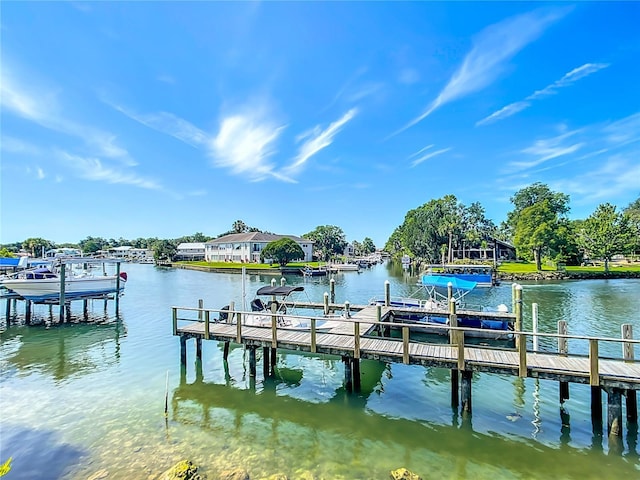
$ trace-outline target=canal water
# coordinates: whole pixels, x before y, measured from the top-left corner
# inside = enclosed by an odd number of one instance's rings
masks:
[[[241,347],[232,346],[227,367],[222,360],[223,348],[215,342],[203,342],[203,362],[196,367],[193,340],[188,343],[187,373],[181,375],[178,338],[171,335],[171,306],[196,306],[202,298],[206,307],[219,308],[231,301],[243,305],[241,275],[218,274],[133,264],[125,265],[129,280],[116,318],[113,304],[94,301],[85,319],[80,302],[72,308],[73,324],[49,326],[49,308],[36,305],[33,313],[43,324],[27,327],[19,310],[12,325],[0,334],[0,464],[13,458],[6,479],[153,479],[181,459],[192,459],[210,479],[231,468],[244,467],[254,480],[281,473],[292,479],[387,479],[390,470],[404,466],[425,478],[495,479],[563,479],[640,478],[640,463],[636,429],[625,426],[623,440],[618,446],[591,431],[589,386],[571,386],[570,399],[560,406],[557,382],[476,373],[473,378],[473,417],[463,419],[450,406],[449,371],[367,361],[362,363],[362,393],[350,394],[343,389],[344,368],[339,358],[279,353],[275,377],[264,380],[260,366],[255,380],[248,375],[248,356]],[[618,279],[524,284],[525,329],[531,330],[531,303],[539,303],[539,331],[556,332],[557,320],[566,320],[571,334],[620,337],[620,324],[632,323],[636,339],[640,331],[640,280]],[[336,276],[336,301],[360,304],[384,293],[384,281],[390,280],[392,296],[412,293],[417,279],[401,269],[384,263],[362,273],[347,272]],[[468,302],[487,305],[511,304],[511,284],[471,292]],[[305,285],[304,300],[320,302],[329,288],[328,279],[291,276],[286,283]],[[272,276],[247,275],[246,302],[259,287],[270,283]],[[571,341],[570,352],[588,351],[585,345]],[[556,349],[555,343],[541,339],[541,348]],[[618,356],[619,344],[603,348]]]

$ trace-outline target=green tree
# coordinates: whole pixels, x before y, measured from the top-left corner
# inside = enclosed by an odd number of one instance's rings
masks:
[[[336,255],[342,255],[348,243],[345,238],[345,234],[340,227],[329,225],[317,226],[313,231],[302,235],[302,237],[314,241],[314,248],[317,258],[327,261]]]
[[[94,253],[103,249],[107,245],[107,241],[103,238],[97,237],[98,238],[89,236],[85,239],[80,241],[79,244],[80,249],[86,254]]]
[[[22,244],[22,248],[31,253],[31,257],[37,257],[42,255],[43,250],[45,251],[55,247],[55,243],[45,239],[41,238],[27,238]]]
[[[541,270],[542,259],[545,254],[554,257],[558,254],[553,248],[564,243],[560,237],[568,234],[569,228],[559,228],[566,225],[566,215],[569,210],[569,197],[564,194],[551,191],[547,185],[536,183],[530,186],[520,190],[510,199],[515,208],[508,214],[503,231],[512,236],[518,254],[522,259],[535,261],[537,270]]]
[[[376,247],[373,241],[370,237],[365,237],[361,245],[362,253],[363,254],[365,255],[373,253],[376,251]]]
[[[545,200],[548,200],[548,209],[556,214],[557,217],[565,216],[569,210],[569,196],[565,194],[551,191],[547,185],[538,182],[520,190],[513,195],[510,200],[515,208],[507,214],[507,219],[501,228],[506,235],[505,240],[515,237],[515,230],[519,217],[523,210]]]
[[[594,213],[584,221],[578,235],[579,244],[584,248],[586,254],[591,258],[598,258],[604,260],[604,266],[605,272],[609,272],[609,263],[614,255],[628,252],[630,231],[627,217],[620,212],[616,212],[616,207],[607,203],[598,206]]]
[[[637,255],[640,253],[640,197],[631,203],[623,210],[623,214],[626,218],[630,229],[629,240],[629,246],[628,251]]]
[[[16,255],[5,247],[1,247],[3,248],[0,248],[0,257],[9,258],[14,258],[15,256]]]
[[[546,248],[554,241],[558,223],[558,219],[550,204],[549,200],[545,199],[530,206],[525,208],[520,212],[515,228],[514,242],[519,256],[527,260],[534,260],[537,270],[541,270],[542,256]]]
[[[359,256],[363,254],[362,251],[362,244],[356,240],[355,239],[352,243],[353,248],[353,252],[355,256]]]
[[[304,258],[304,252],[298,243],[291,239],[286,237],[279,240],[268,243],[261,252],[260,257],[263,264],[267,260],[273,260],[282,267],[286,266],[286,264],[294,260],[300,260]]]
[[[177,248],[174,242],[170,240],[159,240],[154,243],[152,248],[154,255],[154,259],[157,261],[171,261],[177,253]]]

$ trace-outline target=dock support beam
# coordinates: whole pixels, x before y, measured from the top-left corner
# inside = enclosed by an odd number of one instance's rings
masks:
[[[626,400],[626,404],[627,422],[631,424],[637,424],[637,398],[636,391],[630,389],[625,391]]]
[[[60,280],[59,303],[59,322],[64,324],[65,320],[65,299],[66,269],[66,265],[62,262],[60,272]]]
[[[201,363],[202,359],[202,339],[200,338],[196,338],[196,357]]]
[[[559,384],[559,398],[561,405],[566,400],[570,399],[569,387],[569,383],[567,382],[560,381]]]
[[[461,409],[463,414],[471,414],[472,410],[472,372],[467,370],[462,371],[461,394],[462,400]]]
[[[598,386],[591,386],[591,409],[592,429],[594,433],[601,434],[602,432],[603,411],[602,408],[602,387]]]
[[[355,392],[360,392],[361,390],[360,364],[360,359],[356,358],[351,359],[352,363],[353,386]]]
[[[7,328],[10,324],[11,310],[11,299],[7,298],[6,301],[6,314],[5,312],[6,318],[6,322]]]
[[[345,388],[347,392],[352,392],[353,388],[352,379],[352,367],[351,362],[349,357],[344,356],[343,355],[342,360],[345,366]]]
[[[231,342],[227,341],[224,343],[223,356],[223,360],[226,362],[228,360],[229,352],[229,347],[230,343]]]
[[[254,377],[255,379],[256,373],[256,347],[254,346],[250,346],[248,347],[249,351],[249,371],[250,377]]]
[[[263,347],[263,375],[265,379],[271,376],[270,354],[270,347]]]
[[[186,343],[187,337],[185,336],[180,336],[180,361],[181,367],[186,367],[187,356],[186,351]]]
[[[30,325],[31,323],[31,310],[32,302],[29,300],[25,300],[25,321],[26,325]]]
[[[459,372],[455,369],[451,369],[451,404],[452,408],[458,408],[459,404]]]
[[[332,304],[335,303],[335,279],[333,278],[331,278],[329,284],[330,282],[330,301]]]
[[[607,432],[609,436],[622,437],[622,391],[617,388],[612,388],[607,390],[608,395],[607,424],[608,427]]]

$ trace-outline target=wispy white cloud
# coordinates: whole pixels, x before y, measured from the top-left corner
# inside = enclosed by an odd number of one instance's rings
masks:
[[[0,82],[0,104],[1,108],[50,130],[65,134],[82,140],[88,147],[94,155],[117,159],[127,165],[132,165],[136,162],[130,157],[126,149],[116,144],[117,137],[110,133],[86,124],[71,120],[61,113],[63,109],[59,104],[58,93],[48,88],[29,83],[22,78],[18,79],[11,74],[10,67],[3,65]]]
[[[414,167],[427,160],[447,152],[451,150],[450,146],[449,148],[446,148],[434,151],[423,155],[416,159],[411,163],[411,167]]]
[[[73,154],[63,151],[58,151],[58,157],[81,178],[87,180],[104,182],[112,184],[121,184],[130,185],[146,189],[161,190],[162,186],[155,180],[144,178],[133,173],[122,171],[105,165],[101,159],[94,157],[85,157]]]
[[[417,156],[421,154],[427,150],[432,149],[430,148],[434,147],[434,144],[430,144],[426,146],[411,154],[408,158],[410,159]]]
[[[609,64],[601,63],[587,63],[568,72],[560,79],[547,86],[541,90],[536,91],[527,97],[522,101],[515,102],[506,106],[477,122],[476,126],[486,125],[511,116],[531,106],[531,102],[539,98],[556,94],[560,88],[568,87],[577,81],[609,66]]]
[[[331,124],[325,129],[321,131],[320,126],[316,126],[312,131],[308,131],[303,137],[299,137],[299,141],[305,140],[298,150],[298,154],[291,165],[284,169],[285,174],[290,175],[294,174],[314,155],[331,144],[334,138],[340,131],[344,125],[354,118],[357,113],[357,109],[353,108],[348,111],[339,119]]]
[[[521,150],[520,153],[534,157],[536,157],[530,160],[522,160],[510,162],[508,166],[515,171],[528,169],[536,166],[553,159],[574,153],[584,146],[584,142],[578,142],[567,144],[566,140],[578,134],[581,130],[573,130],[551,138],[536,140],[532,145]]]
[[[607,142],[614,145],[624,145],[636,142],[640,140],[640,112],[639,112],[609,124],[603,130]]]
[[[230,169],[232,173],[244,175],[250,180],[259,181],[271,176],[287,181],[293,180],[274,171],[274,164],[269,161],[270,157],[276,152],[275,143],[285,126],[277,124],[260,109],[247,109],[247,113],[236,113],[222,119],[218,133],[210,140],[209,147],[215,166]]]
[[[194,147],[201,147],[206,145],[209,140],[208,135],[203,131],[189,122],[168,112],[162,112],[146,114],[138,113],[122,105],[110,101],[103,97],[103,101],[113,108],[131,119],[159,132],[164,133],[184,142]]]
[[[445,87],[431,104],[418,116],[392,135],[398,134],[423,120],[441,106],[487,87],[503,73],[506,63],[524,47],[538,38],[548,26],[562,17],[569,11],[566,7],[561,9],[541,9],[512,17],[487,27],[474,39],[472,49],[465,57],[461,65],[453,75]]]
[[[552,182],[554,189],[570,194],[573,202],[580,204],[587,204],[599,201],[611,201],[629,193],[637,194],[639,187],[640,165],[637,161],[640,151],[635,151],[612,155],[606,159],[602,163],[598,163],[596,168],[583,172],[579,172],[576,176]]]
[[[42,168],[38,167],[36,170],[36,172],[37,178],[41,180],[45,178],[46,176],[44,171]]]

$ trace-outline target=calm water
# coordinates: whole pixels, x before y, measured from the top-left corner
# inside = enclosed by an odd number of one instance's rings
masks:
[[[616,447],[591,432],[589,387],[571,385],[571,397],[560,410],[557,383],[476,373],[473,380],[473,418],[465,422],[450,407],[449,373],[445,370],[363,361],[363,393],[347,394],[343,388],[343,366],[335,357],[279,354],[276,377],[264,381],[260,365],[256,380],[248,378],[248,361],[241,347],[232,347],[227,368],[223,366],[221,344],[203,341],[203,368],[196,368],[193,340],[188,343],[188,369],[181,379],[178,338],[171,335],[171,305],[195,306],[201,297],[207,307],[219,308],[232,300],[241,305],[241,276],[155,268],[150,265],[125,265],[129,278],[117,320],[111,303],[105,313],[103,301],[91,304],[88,324],[84,321],[80,303],[74,306],[73,317],[82,323],[60,326],[12,326],[0,336],[0,401],[1,405],[0,463],[14,457],[7,479],[85,479],[99,472],[111,479],[153,479],[177,461],[189,457],[212,479],[223,469],[244,466],[254,480],[281,472],[294,479],[309,471],[318,479],[386,479],[391,468],[406,467],[427,478],[507,479],[552,478],[640,478],[638,435],[626,427],[622,446]],[[640,330],[640,280],[591,281],[524,285],[525,327],[530,330],[531,302],[540,304],[540,330],[554,332],[558,320],[567,320],[570,333],[619,337],[621,323],[633,323],[636,339]],[[382,264],[361,274],[347,272],[336,277],[336,302],[363,303],[384,292],[384,280],[390,280],[392,296],[413,292],[416,279]],[[511,286],[506,285],[471,293],[470,302],[490,305],[511,304]],[[304,283],[308,300],[321,301],[329,281],[289,277],[288,283]],[[249,275],[246,300],[273,277]],[[47,321],[48,308],[36,306],[34,315]],[[169,407],[168,421],[164,415],[167,375]],[[570,343],[571,351],[587,351],[585,344]],[[541,342],[542,348],[556,348],[552,342]],[[619,345],[603,348],[617,354]]]

